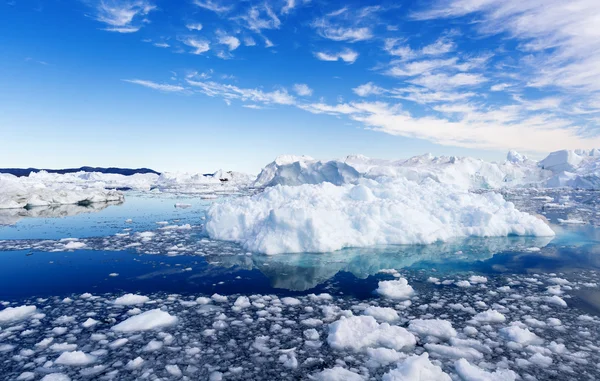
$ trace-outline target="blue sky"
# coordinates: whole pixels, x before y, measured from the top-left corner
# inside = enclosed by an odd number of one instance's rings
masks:
[[[305,154],[325,160],[359,152],[372,157],[398,159],[428,152],[438,155],[468,155],[499,161],[512,148],[538,158],[555,149],[599,147],[600,95],[600,3],[596,0],[460,0],[426,1],[340,2],[293,0],[270,1],[180,0],[60,0],[0,0],[0,128],[2,132],[1,166],[67,167],[80,165],[150,167],[160,170],[213,171],[219,168],[255,172],[280,154]]]

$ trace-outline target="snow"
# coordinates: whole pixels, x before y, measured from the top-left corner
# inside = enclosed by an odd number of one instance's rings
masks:
[[[416,341],[413,335],[403,328],[385,323],[380,324],[371,316],[353,316],[348,318],[343,317],[339,320],[329,325],[329,331],[327,342],[332,348],[340,350],[345,349],[351,349],[355,351],[363,350],[369,347],[381,347],[399,350],[413,347]]]
[[[426,181],[420,184],[404,179],[380,179],[380,181],[362,180],[356,185],[348,184],[337,186],[330,183],[308,184],[293,186],[273,186],[256,195],[237,198],[213,204],[207,211],[206,231],[211,238],[239,243],[247,250],[269,254],[304,252],[329,252],[345,248],[397,244],[429,244],[461,237],[489,237],[515,235],[526,236],[553,236],[554,232],[544,221],[531,215],[518,211],[512,203],[505,201],[501,195],[494,193],[477,194],[449,187],[433,181]]]
[[[424,353],[419,356],[413,355],[398,363],[396,368],[391,370],[382,376],[382,381],[451,381],[450,376],[442,371],[440,367],[431,363],[427,353]]]
[[[378,282],[378,288],[374,291],[380,295],[387,298],[401,300],[410,298],[414,292],[413,288],[409,285],[407,280],[404,278],[399,278],[401,279],[386,281],[382,281]]]
[[[36,312],[36,306],[31,306],[23,305],[25,306],[13,307],[8,307],[1,311],[0,312],[0,324],[26,319],[32,315]]]
[[[178,320],[177,317],[171,315],[167,312],[157,309],[153,309],[134,316],[112,327],[112,330],[119,332],[131,332],[151,330],[170,326],[176,324]]]
[[[119,305],[129,306],[130,305],[136,305],[143,304],[149,301],[150,299],[146,296],[139,295],[133,294],[129,293],[131,294],[126,294],[116,299],[115,298],[114,304]]]

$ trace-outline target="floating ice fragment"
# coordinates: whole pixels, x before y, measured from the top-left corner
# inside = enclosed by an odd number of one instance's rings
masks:
[[[363,381],[366,379],[361,375],[346,369],[339,366],[324,370],[316,374],[308,376],[310,380],[317,381]]]
[[[112,330],[119,332],[130,332],[150,330],[170,326],[176,324],[178,320],[177,317],[171,315],[167,312],[158,309],[154,309],[132,317],[112,327]]]
[[[385,297],[392,299],[396,299],[400,300],[409,298],[413,295],[414,291],[405,278],[400,278],[396,280],[384,281],[380,281],[376,290],[377,293]]]
[[[408,330],[418,335],[423,338],[427,336],[433,336],[443,340],[447,340],[457,335],[456,330],[452,326],[451,322],[445,320],[437,319],[423,320],[425,319],[416,319],[410,321],[409,325]]]
[[[0,312],[0,324],[4,324],[6,323],[13,322],[25,319],[33,315],[36,311],[36,306],[32,306],[24,305],[25,306],[13,307],[8,307],[1,311]]]
[[[368,347],[382,347],[400,350],[413,347],[416,343],[415,337],[404,328],[383,323],[379,324],[372,316],[353,316],[348,318],[344,317],[337,321],[329,325],[329,332],[327,340],[331,347],[338,350],[347,349],[358,351],[362,350]]]
[[[63,365],[82,366],[90,364],[96,361],[96,357],[85,353],[81,351],[75,351],[71,352],[63,352],[58,358],[55,362],[56,364]]]
[[[486,371],[470,363],[465,359],[460,359],[453,364],[457,373],[463,381],[515,381],[518,377],[516,373],[508,369],[500,369],[492,373]]]
[[[391,370],[383,375],[382,381],[452,381],[449,375],[442,371],[440,367],[431,363],[429,359],[428,353],[424,353],[419,356],[415,355],[410,356],[397,364],[396,368]]]
[[[502,314],[495,310],[489,309],[487,310],[479,313],[473,317],[473,321],[474,320],[479,323],[500,323],[506,321],[506,317]]]
[[[133,294],[129,293],[131,294],[126,294],[116,299],[115,298],[114,304],[119,305],[136,305],[143,304],[149,301],[150,299],[146,296],[139,295]]]

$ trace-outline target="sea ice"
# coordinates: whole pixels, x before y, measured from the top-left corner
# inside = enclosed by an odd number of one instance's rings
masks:
[[[167,312],[157,309],[153,309],[132,317],[112,327],[112,330],[119,332],[130,332],[150,330],[170,326],[176,324],[178,320],[177,317],[171,315]]]

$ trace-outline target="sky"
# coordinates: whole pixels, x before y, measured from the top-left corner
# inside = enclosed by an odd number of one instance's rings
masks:
[[[220,168],[255,173],[280,154],[305,154],[321,159],[342,158],[351,153],[392,160],[422,154],[472,156],[501,162],[510,148],[538,159],[555,150],[600,148],[600,0],[500,0],[362,1],[280,0],[267,1],[185,0],[0,0],[0,167],[31,167],[54,168],[93,166],[149,167],[160,171],[212,172]]]

